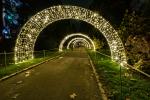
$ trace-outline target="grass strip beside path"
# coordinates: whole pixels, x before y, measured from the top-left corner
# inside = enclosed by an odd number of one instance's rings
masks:
[[[93,52],[89,52],[89,54],[95,66],[96,70],[100,77],[99,78],[100,80],[103,84],[104,86],[102,87],[106,90],[108,98],[111,100],[150,100],[150,80],[142,79],[144,78],[140,77],[136,74],[132,73],[133,72],[123,67],[121,67],[116,63],[112,61],[111,60],[111,59],[103,55]]]
[[[46,60],[52,57],[54,57],[60,54],[59,52],[52,52],[54,53],[49,53],[49,55],[44,58],[40,57],[42,58],[38,57],[40,58],[34,58],[36,59],[29,60],[25,62],[17,64],[13,64],[5,67],[0,68],[0,78],[4,77],[11,74],[26,68],[41,62]]]

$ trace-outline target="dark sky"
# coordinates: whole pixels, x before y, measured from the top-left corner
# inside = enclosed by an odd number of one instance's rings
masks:
[[[120,21],[124,13],[125,9],[127,9],[129,5],[129,2],[127,2],[131,0],[23,0],[30,5],[29,6],[27,9],[30,11],[26,12],[27,13],[30,15],[32,15],[45,8],[55,5],[75,5],[87,8],[88,9],[90,9],[102,14],[105,18],[109,20],[113,23],[114,23],[118,24]]]
[[[83,7],[91,10],[96,12],[100,14],[113,25],[113,27],[117,28],[119,25],[121,21],[123,16],[126,9],[128,9],[131,11],[135,10],[136,11],[139,13],[143,13],[145,17],[150,17],[150,0],[20,0],[25,3],[26,3],[26,5],[20,9],[19,14],[20,12],[23,16],[24,21],[22,24],[22,25],[32,16],[38,12],[46,8],[56,5],[74,5]],[[47,47],[47,44],[51,45],[55,42],[60,42],[56,40],[63,38],[65,34],[63,36],[62,34],[68,32],[69,31],[70,33],[72,28],[73,30],[72,32],[84,31],[82,32],[88,33],[92,32],[94,30],[95,33],[97,33],[97,30],[93,28],[89,25],[82,22],[76,21],[67,21],[69,22],[61,21],[63,22],[59,22],[52,24],[54,25],[50,25],[41,32],[43,33],[40,34],[36,43],[36,48],[43,48],[43,46]],[[84,25],[85,30],[86,28],[91,29],[87,31],[81,30],[83,28],[78,27],[76,27],[80,25],[80,24]],[[15,45],[14,44],[14,42],[11,42],[12,44],[9,42],[8,43],[9,45]],[[61,26],[65,25],[68,27],[63,27]],[[49,34],[50,32],[56,34]],[[49,41],[47,40],[53,40],[51,41],[47,42]],[[66,25],[70,24],[69,25],[69,26]],[[60,30],[62,31],[57,31]],[[60,32],[61,34],[59,34]],[[7,45],[7,43],[5,44]]]
[[[21,0],[25,2],[30,5],[29,6],[27,9],[30,11],[26,12],[27,13],[30,15],[32,15],[41,10],[48,7],[55,5],[75,5],[87,8],[95,11],[101,14],[112,23],[117,24],[119,24],[121,20],[123,15],[124,15],[125,9],[135,10],[139,12],[141,12],[145,14],[145,16],[149,16],[148,10],[149,12],[150,10],[150,0]]]

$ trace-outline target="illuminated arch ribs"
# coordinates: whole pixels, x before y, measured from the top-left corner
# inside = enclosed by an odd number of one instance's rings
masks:
[[[89,48],[87,49],[91,49],[91,46],[88,41],[84,40],[82,40],[78,39],[80,40],[76,40],[72,42],[72,47],[74,48],[76,44],[80,42],[83,43],[84,47]]]
[[[76,36],[81,36],[87,39],[91,42],[93,49],[93,51],[95,51],[95,47],[94,43],[91,38],[86,35],[79,33],[72,33],[74,34],[67,35],[61,42],[59,46],[59,51],[63,51],[63,46],[66,41],[70,38]]]
[[[76,47],[75,46],[78,42],[82,42],[85,46],[86,47],[89,49],[91,49],[91,45],[90,44],[86,39],[82,38],[83,39],[77,39],[70,43],[70,46],[69,44],[67,49],[69,49],[72,44],[72,48]]]
[[[76,41],[80,41],[86,43],[87,44],[89,48],[91,48],[91,44],[88,42],[90,41],[88,41],[84,38],[73,38],[73,39],[69,41],[67,45],[67,48],[68,50],[71,44],[72,43]]]
[[[74,48],[76,44],[80,42],[83,43],[86,48],[91,49],[91,45],[90,44],[87,40],[83,39],[78,39],[76,40],[71,43],[73,48]],[[70,46],[69,45],[69,47],[70,47]]]
[[[124,47],[117,33],[113,27],[101,16],[87,9],[75,6],[70,6],[63,5],[59,6],[54,6],[43,10],[39,12],[28,20],[22,28],[20,32],[16,41],[15,50],[15,63],[20,62],[22,62],[29,59],[34,58],[33,56],[34,46],[37,38],[40,32],[46,27],[50,24],[56,21],[66,19],[75,19],[84,21],[91,24],[92,25],[96,28],[103,34],[107,41],[110,48],[111,54],[112,59],[120,63],[126,63],[126,57]]]

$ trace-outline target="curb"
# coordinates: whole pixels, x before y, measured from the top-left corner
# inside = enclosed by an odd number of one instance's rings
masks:
[[[3,77],[1,79],[0,77],[0,82],[12,77],[18,74],[33,68],[38,66],[39,65],[43,64],[44,63],[54,59],[63,55],[64,53],[61,54],[56,56],[48,59],[44,61],[34,65],[32,65],[29,67],[25,68],[21,70],[11,74]]]
[[[97,73],[93,63],[89,55],[88,56],[90,63],[91,66],[96,79],[96,81],[98,84],[99,89],[101,93],[102,99],[104,100],[108,100],[108,99],[104,90],[102,86],[103,86],[101,82],[99,81],[99,77]]]

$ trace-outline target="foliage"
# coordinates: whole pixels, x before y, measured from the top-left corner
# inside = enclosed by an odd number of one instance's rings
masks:
[[[124,16],[124,17],[120,25],[119,30],[119,34],[125,46],[128,62],[129,64],[133,65],[138,68],[149,73],[150,73],[150,72],[144,70],[148,68],[148,65],[144,66],[147,61],[149,62],[150,60],[150,41],[149,43],[150,35],[150,19],[148,18],[143,17],[141,13],[141,15],[136,13],[135,11],[131,12],[130,13],[127,9]],[[142,59],[143,63],[140,63]],[[145,68],[143,67],[147,67]],[[145,60],[146,58],[146,61]],[[150,68],[150,65],[149,67]]]
[[[132,36],[139,35],[146,35],[150,34],[148,32],[150,31],[149,28],[149,20],[150,22],[149,18],[146,18],[141,15],[136,14],[135,11],[131,12],[130,13],[127,9],[126,11],[123,18],[119,28],[119,34],[123,42],[124,43],[125,43],[127,38],[129,37],[127,36],[134,35]]]
[[[91,52],[89,52],[89,54],[92,60],[93,61],[97,72],[100,77],[99,78],[102,83],[103,83],[103,87],[105,90],[109,99],[112,100],[127,100],[127,97],[130,100],[149,100],[150,98],[150,81],[145,79],[143,79],[138,75],[123,67],[121,67],[117,64],[116,63],[111,61],[111,59],[103,55],[97,53]]]
[[[100,39],[98,39],[94,37],[93,40],[94,43],[97,50],[102,48],[104,46],[104,42],[99,40]]]

